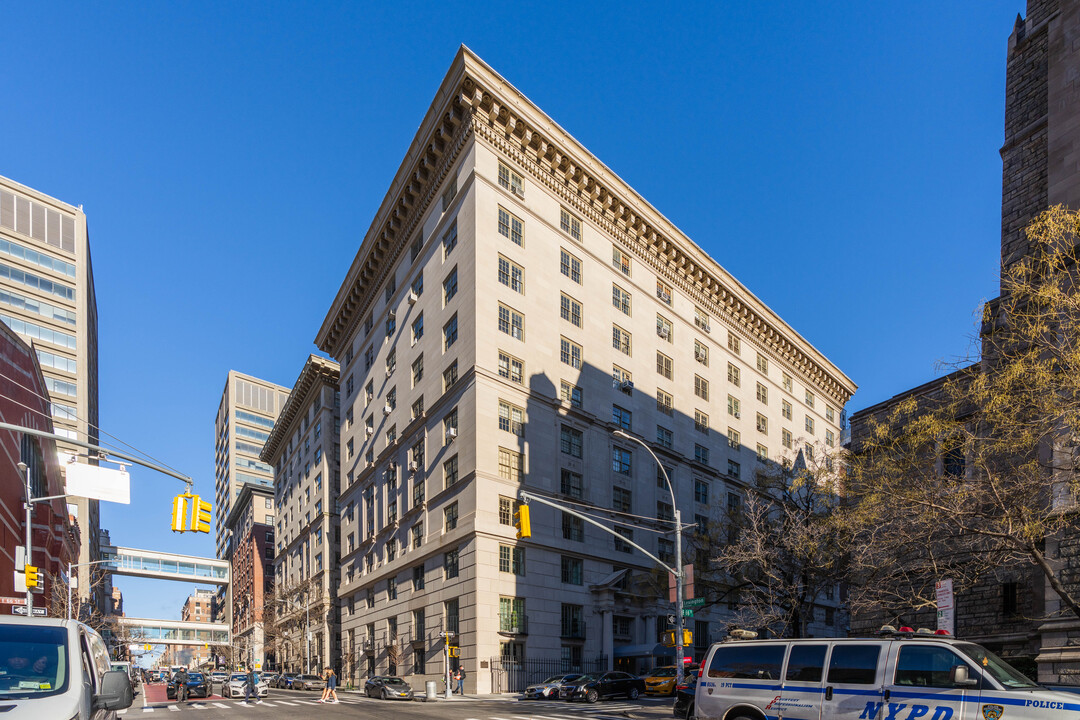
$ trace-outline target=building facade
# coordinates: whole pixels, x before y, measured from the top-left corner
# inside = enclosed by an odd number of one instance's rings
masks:
[[[338,594],[340,555],[339,500],[340,485],[339,444],[340,406],[338,392],[339,368],[336,362],[312,355],[307,360],[262,451],[262,461],[275,469],[274,495],[277,512],[275,529],[274,564],[277,651],[282,669],[293,672],[318,673],[327,666],[342,670],[342,659]]]
[[[1018,16],[1007,44],[1004,143],[1000,150],[1002,161],[1002,190],[1000,256],[1003,271],[1028,254],[1023,228],[1047,207],[1062,204],[1073,210],[1080,208],[1080,88],[1075,69],[1080,66],[1080,46],[1073,40],[1080,35],[1080,0],[1028,0],[1026,17]],[[987,646],[1043,682],[1066,682],[1080,672],[1080,623],[1062,608],[1059,600],[1043,574],[1030,565],[1002,567],[996,579],[977,587],[960,589],[956,601],[956,634]],[[931,403],[939,396],[948,376],[916,387],[854,414],[851,420],[852,447],[857,449],[873,418],[884,417],[898,402],[911,397]],[[1051,562],[1065,569],[1066,583],[1075,584],[1075,571],[1068,568],[1078,555],[1076,538],[1046,538],[1046,550]],[[893,619],[865,613],[852,619],[853,630],[868,632]],[[906,622],[933,625],[934,610],[918,612],[913,609],[904,616]]]
[[[225,526],[232,539],[231,570],[231,616],[234,658],[233,666],[241,665],[254,668],[275,667],[274,651],[267,646],[266,637],[273,634],[274,560],[274,525],[275,517],[273,488],[247,483],[242,488],[225,520]]]
[[[218,622],[217,599],[217,592],[212,589],[196,589],[195,593],[188,597],[181,609],[181,620],[187,622]]]
[[[341,584],[343,654],[354,664],[342,677],[355,682],[369,673],[398,673],[423,682],[445,672],[444,634],[450,632],[468,674],[467,693],[515,689],[509,668],[535,661],[561,661],[565,669],[616,665],[636,669],[672,652],[656,645],[672,611],[654,563],[623,540],[639,543],[666,562],[674,562],[671,497],[654,462],[641,446],[613,436],[620,429],[647,442],[667,469],[686,522],[720,521],[759,468],[813,445],[838,444],[844,407],[856,387],[843,373],[551,119],[465,47],[448,71],[315,339],[318,347],[340,361],[342,414]],[[522,489],[617,522],[618,538],[545,506],[532,506],[532,538],[517,540],[512,518]],[[727,610],[713,607],[688,624],[701,648],[720,636]]]
[[[86,216],[83,210],[0,176],[0,320],[34,346],[49,395],[49,411],[56,434],[96,444],[98,440],[98,335],[96,298]],[[70,513],[78,519],[81,539],[78,564],[100,560],[100,514],[97,500],[69,498]],[[79,567],[79,595],[101,614],[108,614],[111,591],[99,565]],[[55,449],[64,456],[76,455],[85,458],[86,450],[59,442]]]

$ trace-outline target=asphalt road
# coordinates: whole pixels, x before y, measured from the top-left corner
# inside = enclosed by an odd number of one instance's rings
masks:
[[[395,720],[418,720],[436,717],[440,720],[666,720],[671,717],[671,698],[643,698],[633,702],[620,700],[602,701],[592,705],[555,701],[521,701],[505,696],[466,697],[432,702],[382,701],[339,690],[339,704],[321,704],[317,702],[322,693],[271,689],[267,698],[260,704],[222,698],[194,699],[185,704],[172,701],[158,701],[155,685],[150,685],[147,692],[137,693],[133,707],[118,713],[122,719],[177,717],[176,713],[194,713],[205,720],[255,718],[305,719],[310,718],[366,718],[385,720],[391,712]]]

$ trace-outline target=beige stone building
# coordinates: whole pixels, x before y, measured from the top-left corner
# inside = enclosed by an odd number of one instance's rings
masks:
[[[445,669],[441,632],[454,632],[470,692],[517,689],[515,669],[553,663],[569,668],[598,663],[636,669],[671,652],[656,645],[671,610],[663,590],[644,591],[655,564],[614,537],[544,506],[533,505],[531,539],[517,540],[511,517],[521,488],[621,522],[620,533],[672,562],[671,499],[646,451],[612,436],[622,428],[648,443],[669,470],[686,523],[722,517],[762,458],[792,457],[806,444],[838,444],[844,407],[856,387],[844,374],[578,142],[468,49],[460,49],[386,194],[316,338],[317,346],[342,362],[341,606],[343,655],[355,663],[345,680],[394,671],[418,682],[439,677]],[[712,610],[688,623],[702,646],[720,634],[724,610]]]
[[[0,319],[35,348],[50,398],[55,433],[94,444],[98,442],[98,335],[96,298],[86,216],[81,207],[70,205],[6,178],[0,177]],[[69,508],[78,520],[82,541],[77,562],[81,564],[100,559],[101,536],[98,501],[81,498],[69,498]],[[108,613],[111,603],[111,582],[98,566],[79,567],[79,593],[84,601],[90,599],[99,612]],[[85,457],[86,449],[57,442],[60,456],[75,454]]]
[[[338,363],[311,354],[285,402],[260,458],[274,469],[277,515],[275,521],[274,592],[276,652],[281,667],[286,671],[318,674],[327,665],[340,669],[340,618],[337,600],[340,558],[338,501],[340,482]]]

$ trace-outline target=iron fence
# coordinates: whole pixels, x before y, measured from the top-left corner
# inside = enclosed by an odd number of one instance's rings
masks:
[[[496,657],[491,659],[490,666],[493,693],[522,693],[529,684],[540,682],[550,677],[560,674],[602,672],[607,670],[607,656],[598,656],[591,659],[583,659],[579,662],[560,659],[525,659],[521,660],[505,657]]]

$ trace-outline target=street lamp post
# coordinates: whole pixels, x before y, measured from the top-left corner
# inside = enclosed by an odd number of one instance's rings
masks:
[[[31,493],[31,487],[27,464],[23,462],[19,462],[17,466],[24,480],[26,496],[25,510],[26,512],[25,565],[33,565],[32,554],[32,519],[33,499]],[[27,585],[26,592],[26,597],[27,617],[33,617],[33,596],[32,589]]]
[[[671,497],[676,529],[675,540],[675,546],[676,560],[674,573],[676,582],[676,636],[675,640],[676,662],[676,684],[682,681],[684,667],[683,656],[684,627],[683,608],[683,594],[684,572],[682,558],[682,534],[681,513],[678,507],[674,490],[665,468],[653,451],[644,441],[621,430],[615,430],[613,434],[618,437],[635,442],[643,447],[652,457],[663,475]]]

